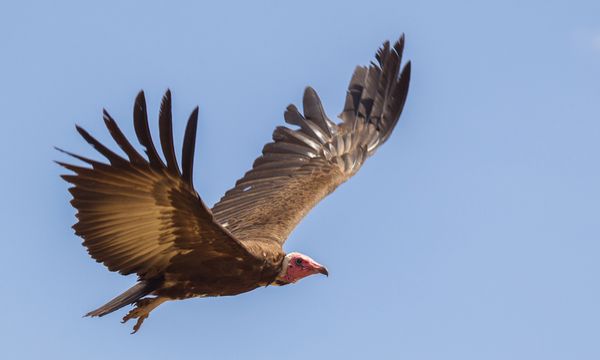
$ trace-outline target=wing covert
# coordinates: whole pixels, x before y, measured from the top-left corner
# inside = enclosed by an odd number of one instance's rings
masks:
[[[140,143],[146,148],[147,160],[135,150],[109,114],[104,110],[104,120],[111,135],[127,156],[128,160],[113,152],[80,127],[76,127],[82,137],[108,160],[107,164],[62,151],[92,166],[79,166],[58,162],[74,174],[61,176],[73,185],[69,190],[73,197],[71,203],[77,210],[77,223],[73,226],[75,233],[84,239],[83,244],[94,259],[105,264],[111,270],[126,274],[136,273],[141,277],[151,277],[164,271],[199,271],[203,265],[217,259],[225,265],[231,262],[241,262],[254,263],[258,261],[243,245],[217,223],[194,189],[191,180],[196,126],[198,111],[194,110],[187,126],[182,154],[182,175],[177,164],[173,148],[170,91],[163,98],[159,119],[161,147],[166,158],[166,165],[159,156],[150,136],[143,91],[137,96],[134,108],[134,125]]]
[[[273,134],[273,141],[265,145],[260,156],[254,161],[253,166],[220,200],[212,209],[215,219],[241,241],[256,241],[275,242],[282,245],[298,222],[321,200],[358,171],[366,159],[374,153],[376,149],[388,139],[399,118],[406,100],[410,78],[410,61],[400,70],[404,41],[404,35],[391,47],[387,41],[376,54],[377,62],[367,67],[357,67],[350,82],[343,112],[339,116],[343,121],[337,125],[326,116],[317,93],[310,86],[304,91],[302,115],[294,105],[289,105],[284,114],[285,122],[297,128],[277,127]]]

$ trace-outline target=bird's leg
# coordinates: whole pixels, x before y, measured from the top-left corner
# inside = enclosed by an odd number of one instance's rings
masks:
[[[122,324],[133,318],[137,318],[137,321],[133,328],[132,334],[136,333],[140,328],[145,319],[149,316],[150,312],[164,302],[169,299],[165,297],[151,297],[147,298],[141,299],[135,302],[135,308],[133,309],[122,319]]]

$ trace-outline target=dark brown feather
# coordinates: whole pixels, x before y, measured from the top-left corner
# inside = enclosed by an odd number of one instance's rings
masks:
[[[137,96],[135,101],[133,113],[135,131],[139,141],[145,148],[151,166],[157,169],[166,167],[157,152],[153,142],[149,128],[145,96],[143,91],[140,91]]]
[[[307,119],[312,121],[320,127],[320,129],[324,131],[326,136],[333,136],[333,129],[335,128],[335,124],[328,119],[325,113],[320,100],[315,90],[311,87],[307,87],[304,94],[303,99],[303,104],[304,114]]]
[[[104,111],[104,119],[114,139],[129,157],[129,161],[117,155],[80,127],[76,127],[84,139],[109,160],[109,165],[61,150],[65,153],[89,164],[91,168],[57,162],[74,173],[61,177],[75,186],[69,189],[73,197],[72,204],[77,210],[77,222],[73,227],[94,259],[105,264],[110,270],[126,274],[137,273],[141,279],[159,279],[173,281],[181,285],[189,281],[199,283],[190,289],[180,288],[168,296],[193,296],[195,291],[215,295],[235,294],[272,281],[279,270],[283,255],[280,247],[269,244],[249,243],[242,244],[228,231],[213,220],[212,214],[191,186],[193,157],[198,110],[194,110],[189,120],[184,141],[183,160],[183,175],[172,171],[175,167],[167,168],[160,162],[149,134],[144,98],[141,92],[136,100],[134,123],[138,137],[153,162],[148,162],[137,153],[110,116]],[[173,145],[170,114],[170,98],[167,93],[161,112],[161,142],[167,149],[167,161],[176,161],[168,150]],[[205,278],[211,278],[211,283],[201,283]],[[155,294],[168,290],[157,288]],[[211,288],[218,281],[218,286]]]
[[[142,164],[146,164],[147,162],[135,149],[127,139],[122,132],[114,120],[106,110],[103,110],[103,118],[108,129],[112,137],[122,150],[126,153],[129,158],[130,162],[140,165]]]
[[[170,90],[167,90],[162,100],[159,116],[159,124],[161,145],[167,164],[168,169],[175,174],[180,175],[180,171],[177,163],[173,141],[172,126],[171,96]]]
[[[183,144],[182,155],[182,167],[183,171],[182,176],[183,180],[187,183],[193,188],[193,178],[192,180],[194,159],[195,141],[197,128],[198,114],[199,109],[196,107],[191,114],[188,120],[185,132]]]
[[[110,150],[103,145],[86,131],[82,128],[80,126],[76,126],[76,129],[84,139],[109,160],[111,164],[117,166],[122,166],[128,162],[126,160]]]
[[[349,85],[344,109],[340,117],[344,121],[336,125],[327,118],[316,92],[310,87],[306,89],[303,99],[304,116],[292,105],[288,106],[284,114],[286,123],[299,127],[295,129],[277,127],[273,134],[273,142],[266,144],[261,155],[254,161],[253,168],[237,181],[234,188],[230,189],[213,208],[214,218],[243,242],[260,240],[283,244],[297,223],[322,199],[357,172],[366,159],[389,137],[399,117],[406,99],[410,70],[409,63],[398,77],[403,41],[403,37],[391,48],[389,43],[385,43],[376,54],[377,63],[367,67],[357,67]]]

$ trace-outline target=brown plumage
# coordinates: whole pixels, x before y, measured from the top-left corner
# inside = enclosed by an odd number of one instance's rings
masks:
[[[297,128],[277,127],[273,134],[273,142],[266,144],[250,170],[209,210],[193,188],[192,177],[198,107],[192,112],[185,131],[180,170],[173,144],[170,90],[163,97],[159,117],[160,143],[164,160],[159,155],[150,134],[144,92],[137,95],[133,113],[135,132],[146,153],[145,157],[136,151],[109,114],[104,110],[104,121],[110,133],[127,158],[122,157],[104,146],[82,128],[76,127],[82,137],[108,160],[107,164],[66,152],[90,166],[86,167],[58,162],[75,174],[61,176],[74,186],[69,189],[73,197],[71,203],[77,210],[78,221],[73,228],[95,260],[124,275],[137,273],[139,281],[135,286],[88,315],[103,316],[131,303],[137,305],[124,319],[138,318],[134,333],[153,309],[166,300],[205,296],[235,295],[271,284],[286,284],[315,273],[328,274],[326,269],[306,256],[295,253],[285,254],[282,247],[293,228],[319,201],[356,173],[369,156],[388,139],[398,120],[407,97],[410,75],[410,62],[400,69],[404,40],[402,36],[392,47],[387,41],[376,54],[377,62],[367,67],[357,67],[350,82],[340,123],[336,124],[327,117],[315,91],[309,87],[304,94],[302,115],[294,105],[289,105],[284,115],[285,122]]]

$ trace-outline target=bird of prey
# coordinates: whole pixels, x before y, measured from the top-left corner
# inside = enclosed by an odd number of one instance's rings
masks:
[[[78,125],[77,132],[109,161],[101,162],[58,149],[88,165],[81,166],[57,162],[72,173],[61,177],[73,185],[69,190],[73,198],[71,204],[77,211],[77,222],[73,227],[93,259],[124,275],[137,274],[139,280],[133,287],[86,316],[103,316],[128,305],[135,306],[122,320],[138,319],[132,333],[138,330],[151,311],[165,301],[201,297],[237,295],[263,286],[291,284],[309,275],[320,274],[328,275],[327,269],[308,256],[296,252],[284,253],[283,246],[290,233],[303,217],[322,199],[355,174],[366,160],[390,137],[406,101],[410,77],[410,61],[401,67],[404,40],[404,35],[392,45],[386,41],[376,53],[376,61],[367,66],[356,66],[347,91],[344,108],[337,125],[327,117],[315,90],[308,87],[303,94],[303,114],[293,105],[287,107],[283,119],[294,128],[280,126],[275,129],[272,142],[266,144],[250,170],[209,210],[191,183],[198,112],[197,106],[190,116],[185,130],[180,167],[175,154],[172,130],[171,95],[168,89],[162,100],[159,116],[160,144],[164,160],[159,154],[150,134],[144,93],[140,92],[135,101],[133,116],[135,133],[147,156],[142,156],[131,144],[106,110],[102,115],[109,132],[126,157],[111,151]]]

